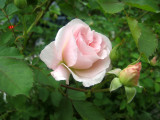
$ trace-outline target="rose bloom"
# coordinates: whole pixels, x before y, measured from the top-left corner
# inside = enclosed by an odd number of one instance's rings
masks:
[[[66,83],[69,84],[69,77],[71,73],[73,77],[76,81],[82,82],[85,87],[88,87],[101,82],[102,81],[104,77],[106,72],[109,71],[111,62],[109,56],[112,46],[110,40],[105,36],[95,31],[90,29],[90,28],[87,24],[82,21],[78,19],[75,19],[71,21],[66,25],[59,30],[56,36],[55,41],[52,42],[44,48],[41,52],[40,57],[43,62],[47,65],[47,67],[53,70],[55,70],[51,72],[51,74],[57,81],[62,80],[66,80]]]
[[[137,86],[138,85],[138,81],[140,76],[141,64],[141,62],[138,62],[140,63],[136,63],[135,65],[129,65],[119,73],[119,78],[121,83],[126,86],[130,87]]]

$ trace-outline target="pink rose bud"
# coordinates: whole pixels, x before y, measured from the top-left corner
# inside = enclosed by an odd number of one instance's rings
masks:
[[[48,68],[52,69],[51,75],[58,81],[62,80],[66,80],[66,83],[69,84],[69,77],[71,73],[73,77],[76,81],[82,82],[85,87],[88,87],[101,82],[106,74],[106,72],[110,70],[110,66],[111,62],[109,55],[112,48],[112,46],[110,40],[104,35],[93,30],[85,23],[79,19],[74,19],[64,26],[59,30],[56,36],[55,41],[53,41],[42,50],[40,56],[41,60],[46,64]]]
[[[154,56],[150,62],[151,65],[154,66],[155,66],[157,62],[156,58],[157,60],[157,56],[155,56],[155,58]]]
[[[138,84],[138,82],[140,74],[141,66],[141,62],[138,63],[134,65],[129,65],[124,69],[120,72],[119,77],[121,83],[126,86],[131,87],[139,85]]]

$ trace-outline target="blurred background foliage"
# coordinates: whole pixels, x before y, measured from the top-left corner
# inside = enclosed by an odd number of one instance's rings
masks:
[[[160,120],[160,64],[160,45],[158,45],[160,30],[160,0],[13,0],[0,0],[0,92],[0,120]],[[137,93],[134,99],[131,103],[127,104],[125,93],[122,88],[111,93],[106,89],[109,88],[110,82],[114,77],[113,75],[107,75],[104,79],[102,83],[89,88],[84,88],[81,84],[73,80],[72,75],[70,78],[70,87],[78,89],[77,90],[67,89],[65,85],[65,81],[57,82],[50,76],[50,71],[43,62],[39,59],[39,55],[42,49],[48,44],[55,39],[58,30],[73,18],[77,18],[81,19],[89,25],[92,29],[105,35],[112,41],[112,47],[117,46],[115,54],[112,58],[112,64],[113,68],[124,68],[129,64],[140,58],[142,65],[142,69],[139,82],[143,89],[137,88]],[[151,65],[150,60],[155,56],[157,56],[157,61],[156,65]]]

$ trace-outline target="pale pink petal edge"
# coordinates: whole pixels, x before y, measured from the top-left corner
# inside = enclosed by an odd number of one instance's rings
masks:
[[[56,54],[55,42],[54,41],[52,42],[45,47],[41,52],[40,55],[40,59],[46,64],[48,68],[53,69],[56,67],[57,67],[57,66],[60,61],[60,60],[57,59]]]
[[[62,63],[70,72],[75,80],[79,82],[82,82],[84,87],[89,87],[99,83],[103,80],[104,76],[105,76],[106,70],[103,71],[97,74],[95,77],[89,78],[82,77],[77,75],[69,68],[63,63]]]
[[[61,81],[62,80],[66,80],[66,84],[69,84],[69,79],[70,73],[68,69],[61,64],[55,69],[55,70],[51,72],[51,75],[56,79],[54,80]]]

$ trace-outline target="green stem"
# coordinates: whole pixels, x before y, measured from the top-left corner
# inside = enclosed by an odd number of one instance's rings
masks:
[[[105,88],[107,89],[104,89],[92,90],[92,92],[109,92],[109,88]]]
[[[48,10],[51,4],[54,0],[49,0],[47,3],[45,2],[48,0],[46,0],[41,6],[41,8],[43,4],[44,5],[46,3],[46,7],[45,10],[41,10],[38,14],[35,20],[28,29],[26,33],[28,35],[31,30],[35,25],[39,24],[40,19],[43,17]],[[25,49],[28,41],[31,37],[33,35],[33,31],[29,36],[29,38],[28,36],[24,43],[24,49]],[[34,12],[36,10],[35,8]]]
[[[61,85],[61,87],[63,87],[74,90],[84,92],[94,92],[92,93],[97,92],[109,92],[109,88],[103,89],[93,89],[89,90],[77,88],[75,88],[65,85]]]
[[[27,34],[30,32],[33,27],[37,24],[44,13],[44,11],[43,10],[39,12],[35,20],[28,29],[27,32]]]
[[[7,14],[4,9],[1,9],[1,10],[4,14],[8,21],[11,27],[11,25],[12,25]],[[15,37],[16,40],[16,36],[13,28],[12,30],[11,28],[14,38]]]
[[[90,90],[81,89],[79,88],[75,88],[65,85],[61,85],[61,87],[63,87],[74,90],[84,92],[89,92]]]
[[[145,11],[144,13],[137,18],[137,20],[141,19],[142,17],[148,13],[148,11]]]
[[[27,30],[26,21],[24,16],[22,16],[23,28],[24,28],[23,32],[24,40],[24,48],[23,49],[27,48],[26,47],[27,41]]]

